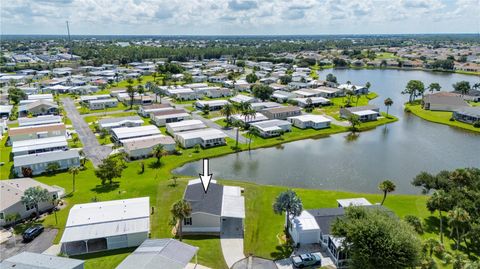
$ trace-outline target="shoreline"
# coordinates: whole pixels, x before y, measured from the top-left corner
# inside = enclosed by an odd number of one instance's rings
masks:
[[[432,73],[441,73],[456,74],[472,76],[479,76],[480,78],[480,72],[474,72],[455,70],[440,70],[421,68],[414,68],[392,67],[380,67],[362,66],[358,67],[354,66],[339,67],[331,66],[324,68],[322,68],[321,65],[317,71],[321,71],[325,70],[334,69],[343,70],[341,69],[364,70],[389,70],[410,71],[420,71]]]

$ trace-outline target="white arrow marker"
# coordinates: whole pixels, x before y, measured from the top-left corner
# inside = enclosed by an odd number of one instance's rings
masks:
[[[203,175],[201,172],[199,175],[201,181],[204,189],[205,193],[207,193],[208,189],[212,176],[213,175],[209,173],[209,159],[203,159]]]

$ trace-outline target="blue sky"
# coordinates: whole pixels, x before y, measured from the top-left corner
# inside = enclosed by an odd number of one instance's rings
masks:
[[[480,0],[301,0],[120,0],[11,0],[2,2],[0,13],[2,34],[65,34],[65,21],[69,20],[72,34],[100,34],[205,35],[217,35],[268,34],[272,35],[291,34],[385,34],[408,33],[478,33],[480,29]]]

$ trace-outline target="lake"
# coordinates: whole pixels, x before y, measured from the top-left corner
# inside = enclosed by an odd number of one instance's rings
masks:
[[[328,73],[333,73],[341,84],[350,79],[352,84],[363,85],[368,81],[372,84],[371,90],[378,93],[379,97],[371,101],[371,104],[377,105],[384,111],[383,100],[388,97],[393,98],[394,104],[390,109],[390,113],[398,117],[400,121],[362,133],[353,139],[345,133],[318,139],[310,139],[287,143],[280,146],[232,154],[210,160],[210,168],[215,178],[241,180],[264,184],[306,188],[340,190],[371,193],[378,192],[378,183],[386,178],[395,182],[397,186],[396,193],[412,194],[419,193],[419,189],[414,187],[410,183],[414,176],[422,171],[435,172],[462,167],[480,167],[480,135],[448,126],[428,122],[408,113],[403,113],[403,103],[409,99],[400,93],[410,79],[422,80],[427,87],[431,82],[438,82],[444,90],[450,91],[454,82],[466,80],[472,83],[480,81],[480,77],[446,73],[438,73],[418,71],[386,70],[358,70],[347,69],[319,71],[320,78],[324,80]],[[175,173],[194,176],[201,172],[201,162],[192,162],[176,169]]]

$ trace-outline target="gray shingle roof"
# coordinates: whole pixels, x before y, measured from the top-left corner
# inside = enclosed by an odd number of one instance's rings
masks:
[[[198,212],[202,212],[216,215],[220,216],[222,207],[223,186],[215,183],[210,183],[207,194],[205,193],[203,187],[201,183],[194,184],[188,185],[185,191],[184,198],[186,201],[190,202],[192,209],[192,213]]]

